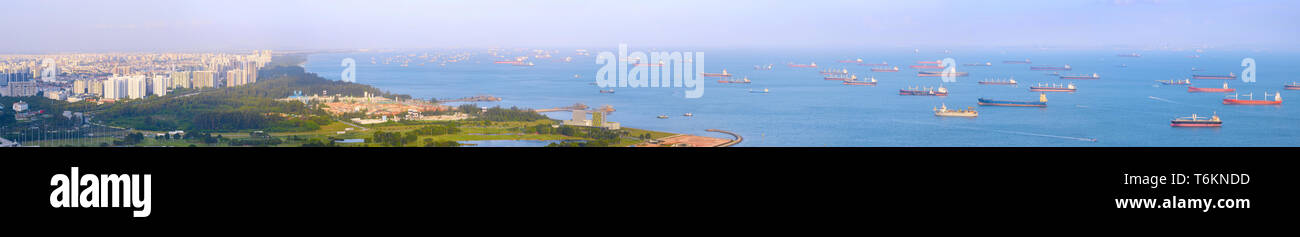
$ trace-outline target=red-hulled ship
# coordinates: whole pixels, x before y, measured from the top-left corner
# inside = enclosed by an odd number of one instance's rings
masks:
[[[1157,80],[1157,82],[1159,82],[1165,85],[1189,85],[1191,84],[1189,79],[1185,79],[1181,80]]]
[[[1287,90],[1300,90],[1300,84],[1299,84],[1296,82],[1292,82],[1292,83],[1288,85],[1284,85],[1284,89]]]
[[[1077,89],[1073,83],[1064,86],[1060,85],[1045,85],[1040,83],[1036,86],[1031,86],[1030,89],[1031,92],[1075,92]]]
[[[1222,122],[1216,113],[1209,118],[1202,117],[1198,117],[1195,113],[1190,117],[1176,118],[1171,120],[1170,127],[1222,127]]]
[[[721,73],[701,73],[702,76],[709,77],[731,77],[731,74],[728,73],[726,69],[723,69]]]
[[[985,62],[987,63],[979,64],[963,64],[963,66],[990,66],[992,65],[991,62]]]
[[[1230,73],[1226,76],[1222,75],[1193,75],[1192,79],[1212,79],[1229,80],[1236,79],[1237,77],[1234,73]]]
[[[1002,62],[1005,64],[1029,64],[1033,63],[1028,59],[1026,59],[1022,61],[1016,61],[1006,60]]]
[[[859,58],[855,60],[841,60],[837,62],[841,63],[861,63],[864,61],[860,58]]]
[[[655,64],[639,63],[634,64],[634,66],[643,66],[658,67],[662,67],[666,64],[663,63],[665,62],[661,60],[659,62]]]
[[[1063,75],[1058,78],[1062,79],[1098,79],[1100,78],[1098,74],[1096,73],[1091,74],[1093,75]]]
[[[899,92],[900,95],[925,96],[948,96],[948,90],[942,86],[938,88],[917,88],[913,87],[906,89],[900,89]]]
[[[860,63],[857,65],[864,66],[889,66],[889,64],[887,62],[883,61],[880,63]]]
[[[1010,79],[1005,81],[995,80],[991,80],[979,81],[978,84],[983,85],[1017,85],[1017,81],[1012,78]]]
[[[1189,86],[1187,91],[1191,93],[1202,92],[1219,92],[1224,93],[1229,92],[1233,92],[1236,90],[1234,89],[1228,88],[1228,83],[1225,82],[1223,85],[1223,88],[1200,88],[1192,86]]]
[[[790,67],[799,68],[816,68],[817,66],[815,62],[808,64],[798,64],[790,63],[786,64]]]
[[[922,72],[918,72],[917,76],[920,77],[939,77],[946,76],[965,77],[969,75],[969,73],[967,72],[944,72],[924,71],[920,71]]]
[[[939,65],[911,65],[910,68],[917,69],[943,69],[945,68]]]
[[[842,74],[846,74],[848,73],[847,69],[843,69],[839,70],[831,69],[828,68],[819,72],[823,75]]]
[[[854,79],[846,80],[841,84],[846,85],[865,85],[874,86],[877,84],[877,80],[873,77],[869,78],[869,80],[857,80],[855,76]]]
[[[746,77],[742,78],[744,79],[734,80],[717,80],[718,83],[724,83],[743,84],[747,84],[752,82]]]
[[[1059,67],[1055,66],[1032,66],[1031,65],[1030,70],[1051,71],[1069,71],[1073,68],[1069,65],[1067,64]]]
[[[898,72],[900,68],[896,67],[892,67],[894,68],[872,68],[871,71],[874,72]]]
[[[921,64],[941,64],[941,61],[939,60],[935,60],[937,61],[919,61],[916,63]]]
[[[1232,95],[1230,100],[1227,98],[1223,99],[1223,104],[1228,105],[1279,105],[1282,103],[1282,99],[1280,93],[1276,93],[1273,100],[1257,100],[1253,99],[1253,94],[1244,95],[1251,98],[1243,100],[1239,98],[1238,95]],[[1268,97],[1268,93],[1266,92],[1264,97]]]

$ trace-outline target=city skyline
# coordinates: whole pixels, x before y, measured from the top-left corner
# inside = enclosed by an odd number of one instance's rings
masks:
[[[1055,1],[818,1],[814,2],[756,1],[739,3],[720,1],[658,1],[652,2],[572,1],[523,2],[511,1],[161,1],[137,0],[108,2],[67,0],[14,2],[0,12],[8,22],[28,22],[11,27],[15,33],[0,37],[0,53],[112,52],[117,51],[202,51],[256,49],[308,50],[313,49],[491,47],[602,47],[619,43],[650,47],[737,48],[972,48],[1030,48],[1034,47],[1100,49],[1123,48],[1220,48],[1254,50],[1295,50],[1300,31],[1290,25],[1298,20],[1299,3],[1291,1],[1099,0]]]

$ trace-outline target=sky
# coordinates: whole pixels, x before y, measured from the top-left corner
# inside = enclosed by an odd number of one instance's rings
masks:
[[[621,0],[552,0],[540,1],[472,0],[462,1],[408,0],[47,0],[43,1],[7,1],[0,10],[0,19],[7,33],[0,34],[0,53],[130,51],[191,51],[261,49],[295,50],[344,49],[528,47],[609,48],[623,42],[633,46],[705,48],[907,48],[1034,47],[1101,49],[1123,48],[1202,47],[1265,50],[1292,50],[1300,48],[1300,1],[1104,0],[907,0],[885,1],[752,0],[742,1],[688,0],[625,1]]]

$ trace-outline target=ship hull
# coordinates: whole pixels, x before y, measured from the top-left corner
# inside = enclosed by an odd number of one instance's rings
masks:
[[[719,80],[718,83],[735,84],[747,84],[751,82],[743,81],[731,81]]]
[[[1277,101],[1255,100],[1249,100],[1227,99],[1223,99],[1223,104],[1228,105],[1280,105],[1282,101]]]
[[[1191,93],[1214,93],[1233,92],[1236,90],[1234,89],[1212,88],[1203,88],[1189,87],[1187,91]]]
[[[977,115],[979,114],[959,113],[936,113],[935,116],[940,117],[966,117],[971,118],[979,116]]]
[[[1077,89],[1059,88],[1041,88],[1031,87],[1030,90],[1032,92],[1076,92]]]
[[[1002,82],[978,82],[978,84],[983,85],[1016,85],[1016,83]]]
[[[1046,102],[1016,101],[1009,101],[995,100],[980,98],[978,104],[982,106],[995,106],[1018,107],[1046,107]]]
[[[844,82],[841,84],[846,85],[861,85],[870,86],[874,86],[878,83],[872,82]]]
[[[1237,79],[1236,77],[1222,76],[1207,76],[1195,75],[1191,78],[1196,79],[1203,79],[1222,80],[1230,80]]]
[[[940,66],[934,65],[913,65],[909,67],[915,69],[942,69],[945,68]]]
[[[1171,127],[1221,127],[1223,122],[1200,121],[1172,121],[1170,124]]]
[[[1064,79],[1081,80],[1095,80],[1100,78],[1095,77],[1091,77],[1073,76],[1061,76],[1060,79]]]
[[[1285,90],[1300,90],[1300,86],[1286,85],[1284,87]]]

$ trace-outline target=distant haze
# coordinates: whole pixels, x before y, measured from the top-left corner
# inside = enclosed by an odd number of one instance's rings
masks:
[[[553,0],[529,1],[469,0],[465,1],[317,0],[55,0],[47,1],[5,1],[0,11],[5,33],[0,33],[0,53],[109,51],[147,51],[261,49],[441,48],[452,47],[613,47],[622,41],[635,47],[756,48],[969,48],[973,47],[1121,48],[1147,49],[1212,47],[1257,50],[1295,50],[1300,29],[1300,1],[1090,0],[991,0],[801,1],[615,0],[593,1]]]

